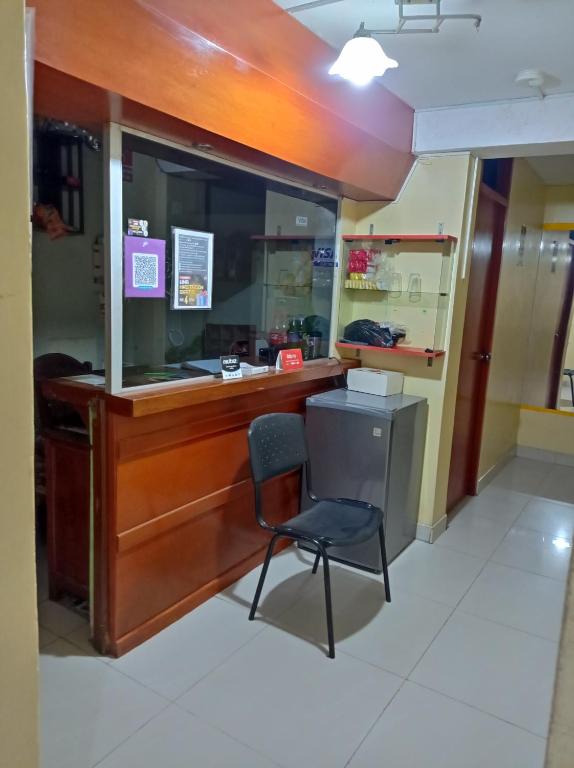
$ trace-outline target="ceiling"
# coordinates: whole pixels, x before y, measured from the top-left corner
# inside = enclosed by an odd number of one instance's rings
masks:
[[[416,109],[428,108],[529,97],[534,94],[530,88],[515,83],[515,76],[523,69],[538,68],[552,76],[545,93],[574,93],[574,0],[443,0],[441,7],[442,13],[472,13],[482,15],[482,24],[478,33],[471,21],[450,21],[445,23],[438,34],[383,35],[378,38],[387,54],[399,62],[399,68],[386,72],[383,82],[386,87]],[[296,12],[293,16],[336,49],[340,49],[363,21],[371,28],[394,28],[397,22],[398,10],[394,0],[341,0],[334,4]],[[303,4],[307,0],[274,0],[282,9]],[[427,7],[419,5],[409,12],[429,12]]]
[[[527,158],[528,162],[543,182],[548,185],[559,186],[569,185],[574,186],[574,155],[567,155],[565,156],[555,156],[535,157]]]

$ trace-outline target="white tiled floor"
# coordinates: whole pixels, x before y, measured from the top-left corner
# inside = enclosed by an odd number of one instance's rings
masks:
[[[246,620],[256,583],[259,569],[120,660],[101,659],[91,650],[83,617],[46,601],[45,584],[40,594],[43,768],[187,768],[193,766],[212,768],[345,768],[484,768],[541,768],[543,763],[567,570],[574,529],[574,474],[570,468],[515,458],[479,497],[468,502],[435,546],[415,541],[390,567],[393,602],[385,605],[382,578],[332,564],[337,659],[325,657],[325,627],[322,577],[310,575],[311,559],[292,548],[273,559],[256,623]]]

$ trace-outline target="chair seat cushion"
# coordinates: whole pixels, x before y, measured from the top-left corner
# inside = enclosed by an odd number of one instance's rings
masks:
[[[307,510],[292,518],[276,528],[276,530],[301,535],[318,539],[328,545],[343,546],[357,544],[368,540],[377,530],[379,526],[379,511],[356,505],[329,500],[324,500],[317,503]]]

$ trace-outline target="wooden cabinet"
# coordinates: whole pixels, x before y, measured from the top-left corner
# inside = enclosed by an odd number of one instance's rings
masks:
[[[256,523],[247,442],[248,425],[257,415],[276,411],[304,413],[306,397],[344,385],[344,365],[331,359],[306,364],[302,371],[280,372],[229,382],[206,377],[205,382],[145,389],[121,395],[107,395],[100,389],[63,379],[44,382],[44,394],[84,408],[90,402],[93,415],[93,520],[92,540],[94,563],[92,622],[95,643],[99,651],[119,656],[150,637],[241,577],[263,560],[269,537]],[[85,581],[88,566],[90,449],[87,444],[69,444],[54,436],[47,443],[53,562],[54,590],[73,591]],[[267,484],[267,509],[273,509],[278,521],[287,519],[299,511],[300,476],[293,472]]]
[[[90,445],[87,437],[53,430],[44,435],[47,489],[47,514],[49,582],[50,598],[57,599],[64,592],[82,599],[88,599],[89,592],[90,504]]]

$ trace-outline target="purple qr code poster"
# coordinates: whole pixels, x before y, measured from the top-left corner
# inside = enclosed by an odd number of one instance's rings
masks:
[[[124,236],[124,297],[153,298],[165,298],[165,251],[166,245],[165,240],[144,238],[137,236]]]

